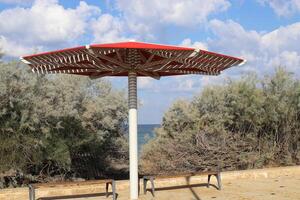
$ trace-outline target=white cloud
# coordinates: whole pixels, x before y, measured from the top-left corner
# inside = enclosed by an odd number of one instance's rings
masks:
[[[154,83],[154,79],[149,77],[139,77],[138,80],[138,88],[141,89],[148,89],[153,87]]]
[[[193,42],[192,41],[190,38],[187,38],[183,40],[180,45],[183,46],[190,47],[198,49],[207,50],[208,48],[206,43],[200,42],[199,41]]]
[[[34,0],[0,0],[0,3],[13,4],[17,4],[24,5],[29,4],[34,2]]]
[[[176,92],[174,93],[181,92],[194,92],[199,90],[201,86],[202,81],[201,76],[193,75],[186,75],[188,76],[181,75],[183,76],[178,76],[162,77],[159,81],[152,78],[147,77],[139,78],[138,85],[138,89],[145,90],[151,90],[151,92],[161,93],[162,94],[172,92]]]
[[[300,63],[300,22],[279,28],[271,32],[265,33],[261,33],[251,30],[246,30],[239,24],[230,20],[225,22],[218,20],[212,20],[209,25],[216,38],[208,40],[208,47],[215,50],[242,57],[248,60],[248,65],[241,68],[247,71],[252,70],[259,72],[268,72],[279,65],[286,66],[289,70],[294,71],[299,73]]]
[[[31,52],[33,52],[37,49],[33,48],[24,46],[17,43],[13,41],[8,41],[5,37],[0,35],[0,51],[10,56],[17,57],[26,53]]]
[[[180,25],[181,26],[194,25],[206,21],[207,17],[213,13],[219,12],[227,10],[230,4],[227,0],[212,0],[208,1],[202,0],[184,0],[186,1],[178,0],[163,0],[165,1],[157,0],[150,1],[146,0],[117,0],[117,7],[120,11],[124,13],[125,17],[132,19],[136,19],[144,21],[152,22],[152,21],[164,23]]]
[[[93,34],[94,38],[93,42],[98,43],[110,42],[125,41],[131,39],[125,36],[124,37],[125,30],[124,26],[125,26],[124,22],[117,17],[115,17],[109,14],[103,14],[97,19],[92,21],[91,23],[91,27]]]
[[[0,47],[4,49],[4,51],[7,55],[11,55],[32,53],[32,49],[39,47],[43,47],[64,46],[72,43],[84,34],[86,30],[89,21],[92,16],[100,15],[100,9],[94,6],[89,5],[81,0],[77,7],[73,9],[67,9],[60,5],[57,0],[36,0],[30,8],[23,8],[19,7],[3,10],[0,14],[0,37],[1,35]],[[18,51],[13,52],[14,48]]]
[[[230,5],[229,0],[212,0],[208,1],[204,0],[163,0],[165,1],[157,0],[116,0],[116,5],[117,9],[121,12],[130,30],[139,35],[146,38],[154,39],[158,32],[165,32],[163,27],[171,25],[179,26],[184,27],[192,27],[200,24],[207,21],[207,19],[210,15],[224,11],[228,9]]]
[[[272,66],[288,66],[288,68],[290,71],[297,72],[299,73],[300,67],[300,53],[295,51],[282,51],[278,56],[270,58],[269,63],[267,63],[267,65]]]
[[[219,85],[224,83],[224,76],[220,75],[221,76],[205,76],[201,77],[201,88],[205,87],[206,86],[213,85],[211,84],[215,85]]]
[[[255,31],[248,31],[244,29],[241,25],[231,20],[227,21],[226,23],[222,21],[218,20],[211,20],[209,23],[209,28],[212,32],[217,38],[218,39],[209,39],[208,42],[208,46],[211,47],[211,46],[218,49],[219,50],[225,51],[230,54],[233,54],[239,51],[239,55],[247,54],[249,52],[255,52],[257,49],[261,38],[260,34]]]
[[[300,52],[300,44],[299,46],[300,38],[300,22],[296,23],[281,27],[269,33],[263,35],[262,38],[262,46],[267,49],[274,54],[280,53],[284,50],[292,51],[296,51]]]
[[[197,82],[193,79],[190,77],[189,78],[185,77],[181,77],[176,79],[178,80],[176,81],[178,85],[177,84],[176,90],[180,91],[184,91],[188,92],[190,91],[194,91],[195,87],[197,87]]]
[[[257,1],[264,5],[267,4],[271,7],[278,16],[283,16],[285,17],[290,16],[298,12],[300,12],[300,1],[298,0],[259,0]]]
[[[227,10],[230,5],[229,0],[213,0],[209,1],[199,0],[189,0],[185,1],[175,0],[170,0],[162,1],[156,0],[152,1],[140,0],[116,0],[116,5],[120,13],[116,16],[109,14],[101,14],[101,10],[94,6],[89,5],[82,0],[76,8],[65,8],[60,4],[58,0],[27,0],[23,1],[15,0],[0,0],[2,2],[19,4],[32,2],[32,6],[28,8],[17,7],[4,10],[0,12],[0,48],[3,48],[6,54],[12,56],[22,55],[38,51],[42,51],[75,45],[76,41],[80,41],[81,37],[92,37],[92,43],[98,43],[122,41],[132,39],[144,40],[145,39],[154,39],[157,37],[161,37],[166,27],[170,25],[181,26],[191,26],[200,24],[207,21],[207,19],[210,15]],[[183,44],[206,49],[206,44],[197,42],[192,43],[190,39],[186,39]]]
[[[262,75],[273,71],[276,66],[285,66],[287,69],[300,75],[300,22],[286,26],[280,27],[274,31],[262,33],[251,30],[247,30],[239,24],[231,20],[226,21],[214,20],[210,20],[208,28],[213,33],[214,37],[207,40],[205,43],[200,41],[193,41],[190,39],[186,39],[182,41],[181,45],[196,47],[197,43],[200,47],[203,45],[211,50],[226,54],[243,58],[248,61],[246,65],[240,67],[236,67],[223,71],[221,75],[217,76],[180,76],[172,78],[165,78],[158,84],[151,84],[152,89],[154,89],[158,92],[170,91],[177,92],[189,92],[198,91],[202,88],[207,85],[224,83],[224,79],[230,78],[235,79],[241,77],[241,73],[254,71]]]

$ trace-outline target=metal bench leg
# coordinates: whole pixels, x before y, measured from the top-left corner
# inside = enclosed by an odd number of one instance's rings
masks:
[[[150,179],[152,192],[152,195],[155,196],[154,192],[155,193],[154,179],[152,176]]]
[[[106,197],[110,196],[109,195],[108,191],[109,185],[111,183],[106,183]]]
[[[143,178],[143,186],[144,194],[146,194],[147,183],[148,179],[147,178]]]
[[[221,190],[222,186],[221,181],[221,176],[219,172],[216,177],[217,178],[218,186],[218,190]]]
[[[31,200],[35,200],[35,190],[33,186],[31,185],[29,185],[29,199]]]
[[[208,175],[208,181],[207,186],[209,189],[210,185],[210,181],[211,175]]]
[[[113,196],[113,200],[116,200],[116,185],[114,179],[112,182],[112,190]]]

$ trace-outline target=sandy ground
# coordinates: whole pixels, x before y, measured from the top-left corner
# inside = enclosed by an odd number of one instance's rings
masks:
[[[214,187],[207,188],[205,182],[207,177],[197,177],[192,181],[190,185],[184,184],[186,179],[173,179],[161,181],[156,180],[157,190],[154,198],[149,190],[146,195],[141,194],[139,198],[141,200],[153,200],[151,199],[165,200],[243,200],[300,200],[300,166],[295,167],[275,168],[268,169],[227,172],[222,173],[222,183],[223,187],[221,191],[218,190]],[[19,190],[21,196],[12,196],[17,194],[18,189],[4,192],[2,190],[2,197],[0,189],[0,199],[28,199],[28,190],[25,188]],[[129,200],[129,192],[128,181],[118,181],[117,184],[118,200]],[[84,195],[76,196],[68,196],[68,198],[45,198],[48,199],[58,199],[91,200],[112,199],[111,196],[107,199],[102,192],[91,196]],[[91,191],[91,193],[97,191],[105,191],[99,187],[97,190]],[[216,180],[212,177],[212,184],[216,184]],[[72,190],[80,191],[78,189],[72,188]],[[58,192],[57,189],[52,192]],[[62,189],[65,193],[66,189]]]
[[[274,178],[244,179],[228,181],[223,181],[223,189],[220,191],[213,187],[208,188],[203,185],[199,185],[195,187],[173,188],[169,188],[163,187],[159,188],[154,199],[149,191],[146,195],[140,195],[139,199],[144,200],[158,199],[161,200],[266,200],[270,199],[275,200],[300,200],[300,175],[297,177],[286,175],[285,175]],[[129,200],[129,190],[124,190],[119,192],[119,196],[118,200]],[[107,199],[99,196],[98,197],[84,198],[79,198],[87,200]]]

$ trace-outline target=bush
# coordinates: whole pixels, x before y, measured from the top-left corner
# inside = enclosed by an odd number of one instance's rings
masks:
[[[219,168],[226,170],[256,168],[272,166],[300,164],[300,82],[284,69],[279,67],[274,75],[265,77],[259,80],[255,74],[249,74],[239,80],[229,80],[223,85],[218,85],[207,87],[190,102],[181,100],[174,103],[163,117],[162,127],[156,130],[156,137],[143,148],[141,166],[144,173],[168,173],[176,171],[185,171],[205,170]]]
[[[28,71],[28,67],[13,62],[11,63],[1,63],[0,84],[0,173],[12,170],[25,175],[30,174],[36,177],[36,181],[44,181],[49,178],[58,177],[62,179],[73,177],[95,178],[99,176],[106,177],[114,167],[108,158],[123,158],[118,160],[120,167],[127,163],[127,140],[124,135],[127,118],[127,104],[124,92],[113,89],[108,81],[102,80],[96,80],[92,81],[85,77],[60,75],[50,76],[35,75]],[[86,166],[83,162],[92,162],[94,167],[94,174],[88,174],[76,164],[76,160]],[[77,156],[82,154],[89,155],[83,159]],[[97,154],[97,159],[92,156]]]

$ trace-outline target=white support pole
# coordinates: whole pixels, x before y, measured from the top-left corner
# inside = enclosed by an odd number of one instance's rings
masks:
[[[130,177],[130,199],[133,200],[137,200],[138,198],[138,153],[137,132],[137,76],[136,72],[129,72],[128,75],[128,91],[129,113],[129,145]]]

